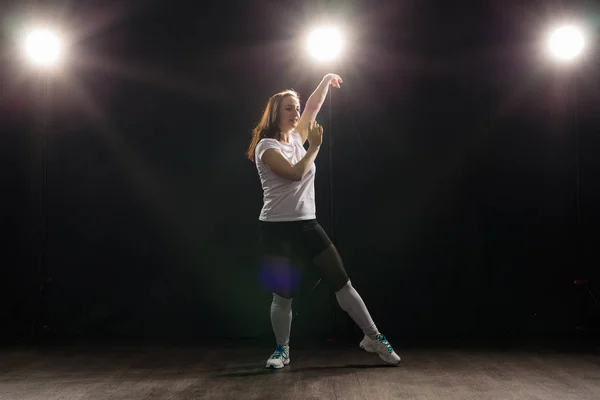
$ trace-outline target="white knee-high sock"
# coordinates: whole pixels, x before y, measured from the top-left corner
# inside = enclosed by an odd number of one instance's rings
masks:
[[[347,312],[354,321],[364,333],[364,334],[373,339],[375,339],[376,333],[378,330],[369,313],[364,302],[358,293],[353,287],[349,279],[347,284],[341,289],[335,293],[338,302],[342,309]]]
[[[293,299],[286,299],[274,293],[270,311],[272,327],[275,335],[277,344],[280,345],[289,345],[292,319],[292,303]]]

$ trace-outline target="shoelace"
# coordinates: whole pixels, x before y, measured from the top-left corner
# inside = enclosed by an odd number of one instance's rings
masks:
[[[284,346],[280,345],[278,345],[275,351],[271,357],[272,359],[276,359],[281,358],[285,356],[287,356],[287,352]]]
[[[392,353],[394,351],[391,345],[383,334],[378,334],[376,337],[376,339],[386,346],[388,352]]]

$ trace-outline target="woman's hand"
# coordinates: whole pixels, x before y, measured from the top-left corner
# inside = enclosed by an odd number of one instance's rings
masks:
[[[331,86],[336,88],[340,88],[340,87],[343,82],[342,78],[339,75],[331,73],[329,74],[327,74],[324,79],[328,81]]]
[[[315,146],[319,147],[322,143],[323,137],[323,128],[315,121],[309,121],[308,132],[307,138],[311,147]]]

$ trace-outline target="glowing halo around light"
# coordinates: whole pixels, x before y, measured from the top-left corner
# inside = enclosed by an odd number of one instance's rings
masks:
[[[549,36],[547,44],[550,52],[554,59],[567,62],[574,60],[583,52],[585,45],[584,35],[582,29],[574,25],[564,25],[554,29]]]
[[[53,67],[59,64],[62,58],[63,52],[63,44],[61,39],[58,34],[48,29],[39,28],[29,32],[26,36],[25,41],[25,52],[29,60],[35,65],[47,68],[48,67]]]
[[[321,28],[314,29],[308,36],[307,41],[307,46],[310,53],[314,58],[320,61],[329,61],[334,59],[340,55],[343,45],[343,39],[340,31],[331,27],[325,27]]]

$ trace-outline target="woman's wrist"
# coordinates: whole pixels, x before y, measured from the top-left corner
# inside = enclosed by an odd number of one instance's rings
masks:
[[[319,144],[320,145],[313,144],[309,144],[309,148],[308,151],[319,151],[321,145]]]

